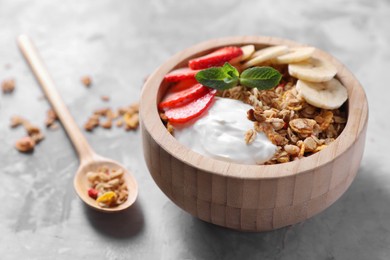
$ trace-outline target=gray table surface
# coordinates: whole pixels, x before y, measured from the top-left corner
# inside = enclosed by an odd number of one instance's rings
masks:
[[[17,88],[12,95],[0,95],[0,259],[301,259],[390,259],[390,141],[388,137],[390,85],[387,81],[390,67],[390,2],[385,0],[333,1],[206,1],[106,1],[0,0],[0,80],[11,77],[16,78]],[[140,132],[125,132],[119,129],[106,130],[100,129],[85,136],[98,153],[120,161],[134,173],[139,183],[140,192],[136,204],[126,212],[116,215],[105,215],[86,208],[76,195],[72,186],[72,178],[78,166],[78,159],[62,128],[55,131],[45,130],[46,138],[31,155],[17,153],[13,146],[15,141],[25,133],[22,129],[13,130],[8,127],[10,116],[17,114],[23,115],[42,127],[49,104],[40,98],[42,93],[16,46],[15,39],[19,33],[27,33],[34,39],[66,103],[80,126],[95,108],[106,106],[99,96],[108,95],[112,98],[108,105],[118,107],[138,100],[144,78],[169,57],[178,51],[206,39],[234,35],[268,35],[288,38],[322,48],[337,57],[355,74],[366,90],[370,109],[370,115],[365,152],[358,175],[348,191],[332,206],[318,215],[300,224],[266,233],[242,233],[214,226],[194,218],[174,205],[157,187],[148,172],[143,159]],[[93,76],[93,86],[88,90],[80,84],[80,77],[86,74]]]

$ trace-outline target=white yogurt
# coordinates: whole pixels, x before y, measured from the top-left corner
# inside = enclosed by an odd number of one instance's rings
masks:
[[[227,98],[219,98],[217,97],[207,113],[191,124],[179,128],[175,127],[174,137],[181,143],[194,151],[206,156],[227,161],[245,164],[261,164],[271,159],[276,151],[276,146],[266,137],[264,133],[257,133],[256,139],[250,144],[246,144],[244,138],[246,131],[254,128],[253,123],[247,117],[247,111],[252,107],[240,101]]]

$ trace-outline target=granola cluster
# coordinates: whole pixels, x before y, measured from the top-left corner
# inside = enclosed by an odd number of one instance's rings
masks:
[[[88,190],[88,194],[91,198],[95,199],[99,206],[104,207],[112,207],[117,206],[124,203],[127,199],[128,195],[128,189],[126,183],[124,179],[124,173],[123,169],[111,169],[105,166],[103,166],[95,171],[91,171],[87,173],[87,178],[90,185],[90,189]]]
[[[221,97],[237,99],[254,107],[247,112],[248,119],[254,122],[254,129],[258,132],[263,132],[277,147],[277,151],[272,159],[264,164],[273,164],[289,162],[315,153],[323,149],[338,137],[344,128],[346,123],[346,112],[343,107],[333,110],[328,110],[315,107],[307,103],[303,98],[298,95],[294,79],[290,78],[289,82],[285,82],[273,89],[269,90],[259,90],[255,88],[247,88],[242,86],[238,86],[219,93]],[[254,134],[252,128],[245,134],[245,142],[249,144],[253,138]]]

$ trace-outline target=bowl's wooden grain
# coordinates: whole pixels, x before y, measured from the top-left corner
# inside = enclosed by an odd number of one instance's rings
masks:
[[[180,144],[176,139],[167,132],[158,115],[157,104],[166,89],[166,85],[162,81],[165,74],[175,68],[184,66],[191,57],[198,56],[215,48],[228,45],[236,45],[255,44],[258,48],[270,45],[279,45],[300,46],[295,42],[279,38],[250,36],[243,36],[211,40],[194,46],[177,53],[155,71],[145,83],[141,99],[141,120],[144,154],[148,168],[153,178],[162,191],[177,205],[194,216],[208,222],[233,229],[249,231],[263,231],[275,229],[302,221],[322,211],[336,201],[350,185],[357,173],[364,149],[368,115],[368,106],[364,91],[360,84],[348,69],[333,57],[317,49],[315,55],[331,60],[338,68],[337,77],[348,89],[348,121],[344,130],[338,138],[325,149],[311,156],[292,162],[276,165],[243,165],[216,160],[196,153]]]

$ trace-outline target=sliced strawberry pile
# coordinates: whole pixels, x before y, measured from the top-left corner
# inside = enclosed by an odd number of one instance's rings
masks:
[[[188,68],[181,68],[172,71],[164,76],[165,80],[169,82],[175,82],[187,79],[194,79],[196,74],[199,70],[195,70]]]
[[[209,90],[206,94],[199,98],[194,100],[189,103],[185,105],[169,109],[165,113],[166,117],[168,118],[169,122],[178,124],[185,123],[201,115],[211,105],[216,93],[216,90]]]
[[[170,88],[172,89],[169,89],[163,100],[158,105],[159,109],[166,109],[174,107],[178,107],[186,104],[198,98],[199,98],[205,94],[209,91],[207,87],[203,86],[202,84],[196,83],[191,86],[192,85],[187,85],[185,89],[183,86],[176,86],[180,84],[180,83]]]
[[[158,104],[158,108],[165,111],[165,115],[170,123],[177,124],[185,123],[199,116],[210,107],[216,93],[216,90],[212,90],[200,84],[196,81],[195,76],[201,69],[212,67],[221,66],[225,63],[238,58],[244,54],[241,48],[233,46],[227,46],[219,49],[207,55],[192,59],[188,63],[188,67],[174,70],[167,74],[164,78],[167,82],[177,82],[169,88],[162,101]]]
[[[243,52],[241,48],[233,46],[228,46],[230,47],[224,47],[217,50],[207,55],[197,58],[193,59],[189,61],[189,68],[193,70],[198,70],[208,68],[210,67],[221,66],[226,62],[238,57],[239,56],[243,55]]]

